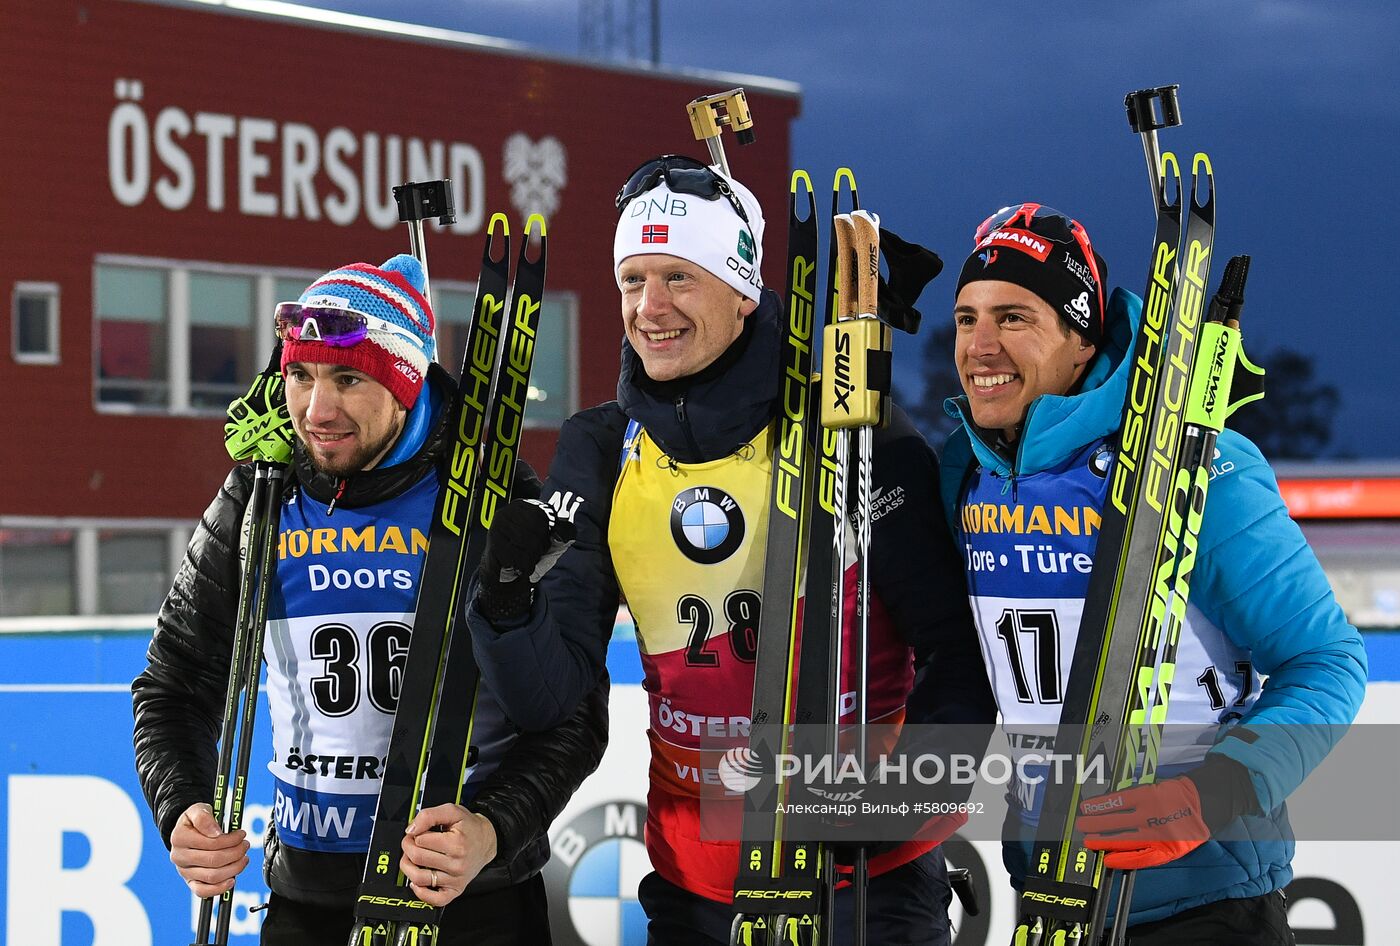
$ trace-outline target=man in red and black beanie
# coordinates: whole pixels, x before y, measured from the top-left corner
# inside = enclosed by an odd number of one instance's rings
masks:
[[[1058,723],[1067,692],[1084,683],[1069,677],[1103,521],[1108,515],[1119,444],[1142,429],[1123,431],[1124,404],[1143,395],[1133,384],[1135,338],[1144,328],[1142,300],[1122,288],[1106,291],[1106,268],[1080,223],[1039,204],[1023,204],[996,212],[978,229],[958,281],[955,358],[965,396],[948,400],[947,411],[961,421],[941,451],[940,485],[945,511],[966,564],[966,587],[1014,764],[1002,854],[1015,888],[1036,874],[1032,851],[1052,769],[1019,746],[1044,747],[1043,734]],[[1077,828],[1109,869],[1137,871],[1127,922],[1131,946],[1225,943],[1235,946],[1292,946],[1282,888],[1291,878],[1292,834],[1283,803],[1346,730],[1365,692],[1366,658],[1359,634],[1336,603],[1323,571],[1284,505],[1268,463],[1249,440],[1227,428],[1220,434],[1194,550],[1189,608],[1176,615],[1175,689],[1166,712],[1155,782],[1079,801]],[[1221,698],[1186,681],[1224,680],[1223,667],[1236,670]]]
[[[956,362],[975,425],[998,434],[1001,445],[1013,444],[1032,402],[1042,394],[1058,395],[1073,389],[1102,340],[1105,325],[1107,264],[1094,252],[1083,226],[1055,210],[1032,202],[1004,208],[986,219],[976,232],[974,248],[960,271],[954,317],[958,327]]]

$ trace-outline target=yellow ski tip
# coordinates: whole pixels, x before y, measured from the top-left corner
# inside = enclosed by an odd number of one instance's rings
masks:
[[[505,213],[497,212],[492,214],[488,224],[488,235],[495,236],[498,224],[504,236],[509,236],[509,219]]]
[[[527,219],[525,227],[525,233],[527,237],[534,235],[535,226],[538,224],[538,236],[542,237],[546,236],[546,221],[544,215],[537,213],[530,215]]]

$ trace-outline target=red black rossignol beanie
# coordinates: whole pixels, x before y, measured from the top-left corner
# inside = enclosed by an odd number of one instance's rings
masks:
[[[1101,343],[1107,298],[1107,264],[1093,249],[1082,226],[1057,210],[1032,202],[1004,208],[991,216],[978,229],[973,250],[961,270],[954,297],[968,283],[980,280],[998,280],[1012,283],[1033,292],[1054,309],[1072,329],[1096,347]]]

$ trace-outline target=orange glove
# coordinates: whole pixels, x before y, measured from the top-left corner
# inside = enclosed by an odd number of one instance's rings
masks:
[[[1076,825],[1085,835],[1086,848],[1107,852],[1104,864],[1111,869],[1131,870],[1157,866],[1180,858],[1206,841],[1211,833],[1203,819],[1201,802],[1196,785],[1189,777],[1180,777],[1082,800]]]

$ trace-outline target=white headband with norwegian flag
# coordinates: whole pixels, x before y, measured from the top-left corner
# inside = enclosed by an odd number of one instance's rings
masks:
[[[663,180],[654,188],[636,197],[623,208],[615,233],[614,248],[615,279],[623,261],[630,256],[648,254],[666,254],[690,261],[711,273],[748,298],[758,301],[763,287],[761,272],[764,221],[757,200],[746,187],[731,178],[729,182],[749,218],[747,226],[724,197],[709,200],[695,195],[671,192]]]

